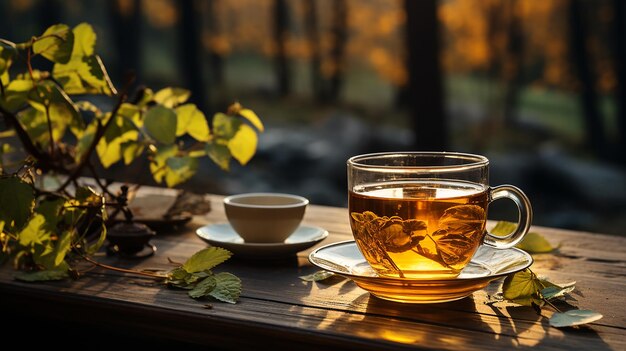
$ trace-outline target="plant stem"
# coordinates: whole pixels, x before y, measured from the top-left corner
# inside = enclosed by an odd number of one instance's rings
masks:
[[[27,58],[26,62],[28,71],[31,79],[33,83],[33,85],[37,85],[37,83],[34,78],[34,74],[31,62],[31,48],[35,40],[35,37],[34,37],[32,38],[31,39],[31,46],[26,50],[27,52]]]
[[[547,299],[546,298],[542,298],[545,303],[546,303],[558,312],[561,313],[563,312],[553,304]]]
[[[88,163],[87,167],[93,176],[95,181],[101,189],[103,193],[109,195],[112,199],[116,198],[116,195],[111,192],[106,184],[103,184],[98,175],[93,164],[89,163]]]
[[[52,124],[49,111],[49,106],[47,105],[46,104],[45,109],[48,130],[50,141],[50,156],[53,160],[54,158],[54,153],[55,148],[53,136]]]
[[[81,254],[82,258],[87,261],[99,267],[110,270],[124,273],[133,274],[154,278],[163,279],[167,277],[164,275],[153,273],[139,271],[130,269],[126,269],[112,266],[101,263]]]
[[[94,136],[94,139],[85,153],[81,161],[65,182],[61,185],[57,191],[62,191],[74,180],[78,177],[83,169],[89,162],[91,156],[100,140],[104,135],[108,128],[116,118],[121,105],[126,101],[127,96],[127,92],[134,78],[129,78],[126,83],[121,93],[119,94],[119,98],[117,103],[105,125],[98,124],[98,127]]]

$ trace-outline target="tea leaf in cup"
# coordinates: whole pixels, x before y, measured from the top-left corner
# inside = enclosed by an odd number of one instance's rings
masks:
[[[564,327],[570,327],[578,325],[590,323],[601,319],[603,315],[594,311],[588,310],[572,310],[561,313],[558,312],[553,314],[549,321],[550,325],[557,328]]]

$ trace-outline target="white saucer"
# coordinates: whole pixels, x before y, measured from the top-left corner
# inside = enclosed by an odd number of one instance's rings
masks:
[[[499,249],[484,245],[480,247],[470,262],[462,271],[459,276],[453,279],[424,279],[402,278],[379,276],[375,270],[368,264],[354,241],[345,241],[327,245],[314,250],[309,256],[309,261],[317,267],[349,278],[362,288],[380,298],[401,302],[416,303],[428,303],[453,301],[470,295],[475,291],[483,288],[491,281],[522,270],[529,267],[533,261],[532,256],[520,249],[515,248]]]
[[[311,247],[325,239],[329,234],[327,231],[319,227],[302,225],[283,242],[279,243],[245,243],[243,239],[236,233],[229,223],[218,223],[204,226],[197,229],[196,233],[201,239],[214,246],[218,246],[228,250],[234,253],[235,257],[258,258],[279,258],[288,255],[292,255]]]

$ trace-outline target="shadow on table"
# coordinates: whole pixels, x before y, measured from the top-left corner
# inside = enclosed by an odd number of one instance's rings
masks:
[[[537,349],[544,347],[549,348],[564,348],[568,345],[577,345],[577,349],[613,350],[601,337],[597,331],[588,326],[583,326],[572,328],[554,328],[549,325],[549,318],[538,315],[531,307],[521,306],[509,306],[501,308],[491,305],[491,309],[498,318],[501,330],[507,330],[517,343],[515,346]],[[566,310],[574,307],[570,305]],[[563,343],[565,339],[568,343]]]

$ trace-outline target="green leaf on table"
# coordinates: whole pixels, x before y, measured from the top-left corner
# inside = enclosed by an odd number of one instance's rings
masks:
[[[39,54],[53,62],[62,63],[66,63],[70,60],[74,44],[74,34],[66,24],[57,24],[51,26],[38,38],[37,38],[32,47],[34,53]]]
[[[187,272],[184,268],[178,267],[168,272],[165,282],[168,286],[174,287],[182,289],[190,290],[194,288],[196,283],[201,277],[197,274]],[[202,278],[209,276],[209,274],[205,274]]]
[[[198,141],[208,141],[210,137],[210,132],[207,120],[203,112],[198,109],[195,104],[186,104],[176,108],[177,121],[176,136],[181,136],[185,134],[188,134]]]
[[[226,171],[229,170],[231,155],[229,148],[225,145],[220,144],[213,142],[208,142],[205,147],[206,152],[210,159],[218,165],[222,169]]]
[[[180,157],[171,157],[166,160],[167,168],[165,176],[166,183],[168,187],[172,187],[176,185],[184,182],[191,178],[196,172],[198,168],[198,159],[193,157],[187,156]]]
[[[571,292],[575,289],[575,282],[565,286],[549,286],[545,288],[540,291],[541,295],[544,299],[550,300],[556,298],[562,297]]]
[[[555,249],[541,234],[534,232],[528,232],[521,241],[515,246],[529,253],[547,253],[552,251]],[[494,235],[499,236],[505,236],[513,232],[517,227],[516,223],[505,221],[499,221],[489,232]]]
[[[308,275],[300,276],[299,278],[305,281],[311,282],[324,280],[334,276],[336,275],[332,272],[327,271],[323,270],[318,271]]]
[[[185,280],[186,275],[187,276],[191,274],[182,267],[177,267],[169,272],[168,275],[168,279],[171,280]]]
[[[14,233],[23,227],[32,213],[35,203],[35,197],[32,187],[17,177],[13,177],[0,178],[0,221],[5,222],[5,230]]]
[[[208,276],[195,285],[195,287],[188,292],[188,295],[193,298],[199,298],[207,296],[216,286],[217,284],[216,278],[213,276]]]
[[[230,273],[225,272],[221,272],[213,276],[216,282],[214,289],[209,292],[209,295],[213,297],[218,300],[229,303],[235,304],[239,298],[242,288],[241,280],[236,276]]]
[[[571,310],[563,313],[556,312],[550,317],[549,322],[551,326],[559,328],[562,327],[570,327],[590,323],[601,319],[603,315],[594,311],[588,310]]]
[[[153,99],[158,103],[168,108],[172,108],[187,101],[191,93],[189,90],[184,89],[180,88],[169,87],[162,89],[155,93]]]
[[[218,247],[210,247],[205,249],[204,249],[197,252],[188,259],[182,266],[187,272],[192,273],[199,272],[210,269],[223,262],[230,258],[233,254],[231,252],[225,249]]]
[[[27,282],[50,281],[56,281],[65,279],[69,277],[67,270],[61,270],[45,270],[34,272],[20,272],[15,275],[15,279],[18,280]]]
[[[554,251],[555,249],[542,235],[535,232],[528,232],[524,237],[522,241],[515,246],[529,253],[548,253]]]
[[[531,270],[526,269],[506,277],[502,286],[502,292],[505,299],[518,304],[526,306],[532,306],[533,303],[542,307],[544,303],[541,297],[540,292],[547,287],[556,285],[545,280],[540,280]]]
[[[241,124],[235,135],[229,140],[227,145],[233,158],[235,158],[240,164],[244,165],[248,163],[255,153],[257,148],[258,138],[256,132],[249,126],[245,124]]]
[[[177,119],[176,114],[173,109],[162,106],[155,106],[147,111],[144,117],[144,126],[148,134],[159,143],[168,145],[173,144],[176,138]]]

